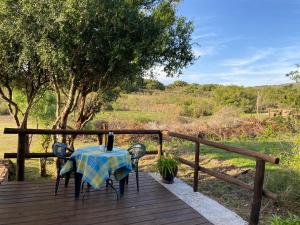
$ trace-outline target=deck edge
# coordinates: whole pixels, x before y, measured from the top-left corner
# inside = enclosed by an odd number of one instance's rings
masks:
[[[248,223],[239,216],[234,212],[225,207],[216,201],[206,196],[199,192],[193,192],[192,187],[187,184],[179,178],[175,178],[174,183],[172,184],[166,184],[161,182],[161,177],[156,173],[149,173],[155,180],[175,195],[180,199],[190,206],[214,225],[245,225]]]

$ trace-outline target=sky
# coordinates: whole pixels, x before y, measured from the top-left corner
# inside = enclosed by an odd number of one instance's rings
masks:
[[[177,80],[183,80],[190,83],[201,83],[199,84],[212,83],[231,85],[255,86],[262,85],[289,83],[292,81],[284,75],[294,69],[294,65],[300,62],[300,0],[183,0],[178,7],[178,14],[186,17],[194,22],[194,31],[192,37],[193,48],[195,55],[200,56],[193,65],[183,70],[183,74],[178,78],[166,78],[164,74],[160,74],[157,79],[165,84],[169,84]]]

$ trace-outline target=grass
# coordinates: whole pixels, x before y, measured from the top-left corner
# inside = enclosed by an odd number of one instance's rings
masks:
[[[289,214],[291,215],[288,215],[288,217],[284,218],[280,216],[276,215],[273,216],[270,221],[270,225],[300,225],[300,217],[293,215]]]
[[[132,122],[136,122],[145,123],[153,121],[159,121],[168,120],[167,115],[161,112],[145,112],[141,113],[140,111],[106,111],[108,112],[103,112],[96,115],[95,119],[104,120],[102,119],[109,121],[114,119],[117,118],[121,120],[124,120]]]

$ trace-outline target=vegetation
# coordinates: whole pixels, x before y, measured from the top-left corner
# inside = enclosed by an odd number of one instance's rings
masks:
[[[271,220],[270,224],[273,225],[296,225],[300,224],[300,219],[299,217],[294,215],[290,215],[286,218],[281,218],[283,217],[277,216],[275,214]]]
[[[69,120],[70,114],[74,112],[72,127],[82,129],[94,116],[98,112],[104,108],[106,104],[115,100],[122,89],[130,82],[136,82],[147,74],[154,74],[155,67],[160,66],[168,76],[173,76],[181,73],[181,69],[192,63],[194,59],[191,44],[192,23],[184,18],[176,15],[176,1],[147,0],[141,1],[91,1],[83,0],[79,2],[74,0],[68,1],[14,1],[6,0],[1,2],[0,9],[0,70],[1,74],[0,83],[0,96],[7,102],[10,113],[14,116],[17,126],[26,127],[28,118],[36,101],[45,91],[52,92],[56,97],[55,119],[52,123],[52,127],[62,129],[70,128],[71,124]],[[148,89],[160,89],[164,86],[151,80],[144,82]],[[25,111],[22,111],[20,106],[25,101],[17,101],[15,91],[20,92],[21,96],[25,96],[26,104]],[[70,146],[76,137],[72,135]],[[62,140],[66,142],[65,135]],[[23,117],[21,122],[19,116]]]
[[[157,169],[161,175],[164,179],[171,177],[172,181],[173,179],[177,174],[178,168],[178,162],[175,158],[167,157],[160,157],[158,160],[156,165]]]
[[[300,74],[299,70],[300,68],[300,64],[296,64],[296,66],[295,64],[296,70],[291,71],[287,74],[285,75],[288,77],[292,80],[293,80],[297,83],[299,83],[300,78]]]

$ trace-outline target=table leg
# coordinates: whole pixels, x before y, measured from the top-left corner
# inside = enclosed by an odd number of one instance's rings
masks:
[[[75,199],[78,199],[80,195],[81,183],[82,178],[82,174],[75,172]]]
[[[120,195],[121,198],[124,194],[124,191],[126,179],[126,177],[125,177],[119,181]]]

